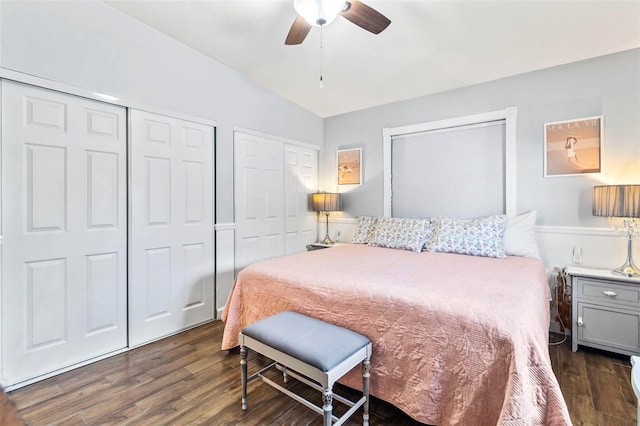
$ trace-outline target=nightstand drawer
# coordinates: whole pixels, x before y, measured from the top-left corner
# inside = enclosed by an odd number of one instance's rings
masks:
[[[578,303],[577,310],[577,337],[579,342],[601,348],[616,351],[622,350],[637,353],[640,349],[640,313],[612,308],[606,308],[600,305],[592,305],[584,303]]]
[[[622,303],[626,305],[636,306],[640,306],[640,287],[636,287],[628,285],[622,285],[611,282],[600,280],[593,280],[585,278],[578,278],[580,293],[576,296],[581,299],[588,299],[618,303]]]

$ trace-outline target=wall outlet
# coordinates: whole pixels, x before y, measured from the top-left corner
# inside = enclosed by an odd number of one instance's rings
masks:
[[[573,250],[572,261],[575,264],[582,264],[582,250],[581,248],[576,246]]]

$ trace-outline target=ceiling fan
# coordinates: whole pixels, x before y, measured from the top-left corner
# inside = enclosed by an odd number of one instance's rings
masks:
[[[333,21],[339,14],[356,25],[375,34],[382,32],[391,22],[388,18],[369,6],[357,0],[294,0],[294,7],[298,14],[289,32],[285,41],[285,45],[296,45],[302,43],[313,26],[322,27],[327,25]]]

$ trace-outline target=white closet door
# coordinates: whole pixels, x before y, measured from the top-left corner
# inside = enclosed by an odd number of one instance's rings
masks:
[[[213,177],[213,151],[214,127],[130,109],[130,234],[129,301],[130,345],[135,346],[176,332],[214,318],[214,314]]]
[[[283,142],[239,132],[234,132],[235,163],[234,168],[235,180],[236,252],[236,268],[240,270],[255,261],[267,258],[281,256],[285,253],[284,240],[284,179]]]
[[[127,342],[126,311],[127,229],[126,210],[126,117],[124,108],[3,80],[2,88],[2,383],[8,386],[126,347]]]
[[[317,241],[317,217],[316,212],[312,211],[310,199],[312,193],[316,192],[318,171],[317,160],[317,150],[286,144],[284,149],[285,153],[285,253],[289,254],[304,251],[307,245]]]

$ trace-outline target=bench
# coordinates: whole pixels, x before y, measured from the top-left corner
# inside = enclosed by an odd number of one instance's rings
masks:
[[[241,360],[242,398],[242,410],[248,410],[247,383],[253,379],[258,378],[323,416],[325,426],[341,425],[362,406],[363,410],[363,425],[367,426],[369,418],[369,388],[371,343],[368,338],[350,330],[295,312],[284,311],[264,319],[245,327],[239,335]],[[323,403],[322,408],[267,378],[263,373],[273,368],[279,368],[283,373],[284,383],[291,376],[321,392]],[[333,384],[360,363],[362,363],[363,385],[363,396],[355,402],[333,393]],[[248,348],[273,360],[271,364],[250,376],[247,375],[248,366],[247,362]],[[332,414],[333,408],[332,403],[334,399],[350,407],[340,418]]]

